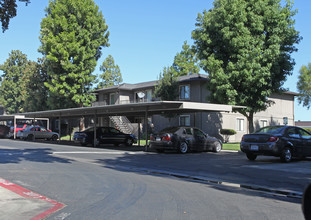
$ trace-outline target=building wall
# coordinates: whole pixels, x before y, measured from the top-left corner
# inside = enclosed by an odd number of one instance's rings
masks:
[[[220,129],[233,129],[238,133],[235,135],[231,135],[229,141],[232,142],[239,142],[244,134],[249,133],[247,118],[239,113],[229,112],[231,113],[224,112],[220,113],[216,112],[197,112],[199,113],[185,114],[190,116],[190,126],[194,126],[200,128],[205,132],[211,136],[222,138],[220,134]],[[274,94],[268,99],[274,102],[266,111],[259,112],[254,115],[254,124],[255,130],[266,125],[283,125],[283,119],[285,116],[288,120],[288,125],[294,125],[294,95],[285,93],[281,94]],[[180,85],[190,85],[190,99],[180,101],[186,101],[207,103],[207,97],[210,93],[206,84],[206,80],[190,80],[185,82],[181,82]],[[180,126],[180,115],[173,118],[168,118],[161,115],[152,115],[153,132],[157,132],[169,126]],[[135,101],[135,91],[125,91],[121,90],[118,97],[119,99],[116,103],[122,104]],[[99,94],[99,99],[101,101],[104,94]],[[107,96],[109,101],[109,93]]]

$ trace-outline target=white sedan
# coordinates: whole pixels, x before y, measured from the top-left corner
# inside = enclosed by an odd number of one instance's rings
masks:
[[[46,129],[46,128],[39,126],[32,126],[25,129],[17,131],[17,138],[23,139],[25,140],[44,139],[51,140],[55,141],[55,140],[59,139],[59,134]]]

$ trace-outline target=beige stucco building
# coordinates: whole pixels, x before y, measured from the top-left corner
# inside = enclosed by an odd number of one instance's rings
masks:
[[[153,132],[155,132],[169,126],[177,126],[181,125],[198,127],[210,135],[222,138],[219,132],[221,128],[233,129],[238,133],[230,137],[230,142],[239,142],[243,134],[248,133],[248,123],[246,118],[241,114],[233,112],[197,112],[195,113],[179,114],[174,117],[169,119],[161,115],[153,115],[149,117],[149,125]],[[95,91],[97,95],[97,100],[92,106],[123,104],[146,102],[151,102],[159,99],[153,97],[153,92],[157,81],[141,83],[133,84],[123,84],[102,89]],[[265,111],[254,114],[254,123],[255,129],[269,125],[282,125],[287,122],[288,125],[294,125],[294,100],[296,93],[290,92],[285,92],[281,94],[273,94],[269,99],[275,103]],[[208,82],[208,75],[194,74],[193,75],[183,76],[178,78],[179,86],[179,101],[205,103],[207,103],[207,97],[209,93],[207,82]],[[142,123],[143,118],[132,116],[127,118],[132,123]],[[102,118],[100,124],[112,124],[111,118]]]

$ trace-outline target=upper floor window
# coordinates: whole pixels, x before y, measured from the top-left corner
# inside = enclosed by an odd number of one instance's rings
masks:
[[[190,85],[181,85],[179,88],[179,98],[182,100],[186,100],[190,99]]]
[[[109,104],[112,105],[114,105],[116,101],[116,94],[115,93],[111,93],[110,96],[110,100]]]

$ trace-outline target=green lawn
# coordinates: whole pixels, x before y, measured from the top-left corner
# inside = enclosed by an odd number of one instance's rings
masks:
[[[240,151],[240,143],[224,143],[223,146],[223,150],[233,150]]]

